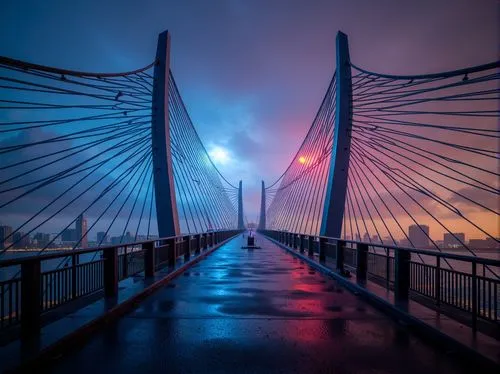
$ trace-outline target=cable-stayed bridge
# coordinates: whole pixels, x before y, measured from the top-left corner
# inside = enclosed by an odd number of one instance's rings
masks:
[[[331,314],[355,302],[355,298],[329,293],[318,287],[326,280],[304,269],[304,264],[323,273],[336,290],[347,288],[389,314],[405,321],[422,335],[434,337],[490,368],[499,363],[500,293],[499,222],[499,62],[434,74],[400,76],[370,72],[350,60],[347,35],[337,34],[336,68],[316,115],[300,147],[286,169],[274,182],[262,183],[258,243],[262,248],[243,252],[240,235],[245,236],[242,181],[233,182],[218,170],[194,127],[170,67],[170,34],[160,33],[155,61],[143,68],[123,73],[92,73],[48,67],[4,57],[0,58],[0,203],[1,333],[4,357],[10,357],[12,367],[46,364],[67,348],[64,343],[105,329],[105,320],[128,313],[143,300],[143,312],[154,320],[186,313],[188,318],[289,318],[305,319],[296,326],[307,326],[306,319],[347,320],[359,318],[348,313]],[[64,322],[102,302],[107,304],[83,324]],[[303,367],[309,370],[329,370],[337,364],[318,353],[325,366],[309,363]],[[59,336],[29,349],[15,345],[45,336]],[[441,365],[451,372],[456,369],[444,359],[425,369],[433,371]],[[235,340],[255,339],[238,327]],[[190,266],[206,278],[188,280]],[[189,291],[167,289],[168,282],[180,283]],[[272,372],[270,362],[254,371]],[[185,342],[189,345],[205,336],[201,333]],[[290,360],[288,369],[301,367],[302,363]],[[116,365],[127,365],[115,351]],[[85,349],[75,360],[86,363]],[[444,233],[442,242],[429,231]],[[235,365],[250,365],[243,356]],[[205,369],[193,362],[192,372]],[[201,324],[197,329],[204,332],[210,324]],[[160,310],[167,299],[171,309]],[[237,370],[218,366],[209,370]],[[183,281],[172,280],[184,271]],[[227,330],[225,324],[210,329]],[[147,335],[141,344],[152,344]],[[399,328],[387,327],[397,336]],[[279,245],[292,255],[278,251]],[[158,296],[146,296],[158,289]],[[287,296],[276,296],[277,289]]]

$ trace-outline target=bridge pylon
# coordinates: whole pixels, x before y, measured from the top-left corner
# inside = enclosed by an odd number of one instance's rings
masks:
[[[245,227],[244,223],[243,210],[243,197],[242,186],[242,182],[240,179],[239,183],[238,192],[238,229],[244,229]]]
[[[156,61],[154,72],[153,92],[152,105],[152,153],[154,172],[154,184],[158,231],[159,237],[168,237],[180,235],[180,231],[174,181],[174,175],[172,159],[170,129],[169,106],[170,44],[170,35],[167,30],[158,35]]]
[[[340,238],[341,234],[348,178],[351,139],[352,119],[352,81],[348,42],[347,35],[339,31],[336,38],[336,115],[333,136],[333,145],[329,169],[320,233],[321,236]]]
[[[260,230],[265,230],[266,228],[266,198],[265,183],[262,179],[261,186],[261,199],[260,216],[258,228]]]

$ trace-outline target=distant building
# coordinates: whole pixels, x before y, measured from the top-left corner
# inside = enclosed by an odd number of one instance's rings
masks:
[[[130,243],[134,242],[134,238],[131,234],[130,232],[126,232],[125,236],[123,237],[123,241],[121,242],[126,243]]]
[[[407,238],[403,239],[402,239],[398,242],[398,246],[401,247],[410,247],[410,243]]]
[[[474,249],[481,249],[488,248],[487,246],[488,244],[486,240],[482,239],[470,239],[468,244],[469,248]]]
[[[76,236],[76,230],[74,229],[65,229],[62,233],[61,238],[63,242],[75,242],[77,241]]]
[[[83,213],[79,215],[76,221],[76,241],[80,241],[80,247],[83,248],[87,248],[88,246],[87,231],[87,220],[83,217]]]
[[[13,238],[14,248],[19,249],[28,248],[30,245],[30,239],[28,235],[26,235],[26,237],[24,232],[15,232],[13,236]]]
[[[485,248],[492,249],[500,249],[500,245],[497,241],[492,238],[487,238],[483,239],[470,239],[469,242],[469,247],[472,249],[487,249]]]
[[[363,242],[367,242],[367,243],[371,242],[370,237],[371,236],[367,233],[366,232],[363,236]]]
[[[425,248],[429,247],[429,226],[425,225],[410,225],[408,230],[408,234],[409,240],[414,247],[419,248]]]
[[[60,246],[62,243],[62,236],[57,233],[54,233],[50,234],[50,241],[56,246]]]
[[[463,233],[444,233],[443,242],[443,247],[446,248],[455,248],[462,247],[465,242],[465,234]]]
[[[98,232],[97,235],[97,243],[100,244],[98,243],[104,244],[108,243],[109,238],[107,234],[106,236],[106,232]]]
[[[12,231],[12,227],[4,225],[0,227],[0,249],[4,249],[8,247],[12,244],[12,236],[11,238]]]
[[[38,232],[38,233],[35,234],[33,239],[36,241],[36,244],[38,248],[43,248],[47,247],[50,241],[50,234],[47,234]]]
[[[381,243],[380,237],[378,235],[374,235],[372,238],[372,243]]]
[[[119,244],[130,243],[134,242],[134,238],[129,231],[125,235],[121,236],[111,237],[111,244],[115,245]],[[150,238],[151,240],[151,235]]]
[[[496,238],[496,240],[492,238],[489,237],[485,239],[487,245],[487,249],[488,248],[500,249],[500,247],[499,238]]]

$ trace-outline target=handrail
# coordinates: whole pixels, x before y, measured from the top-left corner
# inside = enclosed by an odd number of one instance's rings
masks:
[[[294,233],[286,231],[274,230],[266,230],[268,231],[283,232],[287,232],[291,234],[297,235],[312,236],[316,238],[322,238],[331,240],[342,241],[346,243],[362,244],[370,246],[390,249],[407,251],[412,253],[435,256],[435,257],[446,258],[462,261],[480,264],[495,266],[500,266],[500,260],[489,259],[487,258],[475,256],[460,255],[435,251],[411,248],[407,247],[400,247],[392,245],[377,244],[366,242],[351,240],[347,240],[340,238],[335,238],[323,236]]]
[[[0,260],[0,268],[5,267],[18,265],[35,260],[39,260],[42,261],[51,259],[71,256],[102,251],[113,248],[128,247],[140,245],[173,239],[183,238],[187,236],[191,236],[203,234],[208,234],[218,232],[229,231],[231,230],[220,230],[211,232],[197,233],[168,237],[130,243],[123,243],[116,245],[111,245],[105,246],[71,250],[63,250],[57,253],[45,253],[38,255],[27,256],[20,258],[8,259]]]

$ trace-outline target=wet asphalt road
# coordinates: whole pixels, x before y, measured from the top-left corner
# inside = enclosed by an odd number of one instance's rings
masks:
[[[84,348],[61,359],[53,370],[57,373],[314,373],[460,373],[460,366],[444,353],[437,351],[410,335],[398,324],[337,285],[335,281],[320,274],[266,239],[258,237],[257,242],[264,248],[251,251],[240,248],[244,241],[239,237],[226,244],[149,298],[137,309],[94,337]]]

